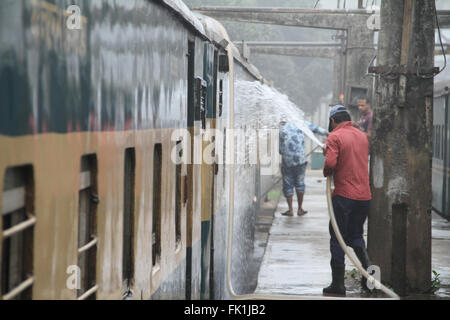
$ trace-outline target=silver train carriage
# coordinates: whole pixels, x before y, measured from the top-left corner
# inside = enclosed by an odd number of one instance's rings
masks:
[[[207,128],[225,133],[230,129],[243,125],[233,123],[233,113],[246,107],[234,104],[233,87],[237,78],[264,82],[255,67],[243,60],[220,26],[211,19],[194,14],[179,0],[98,1],[84,0],[63,0],[3,0],[0,5],[0,174],[0,205],[2,216],[0,220],[1,299],[223,299],[228,297],[226,286],[226,257],[229,214],[236,207],[240,221],[252,221],[256,211],[255,201],[271,181],[260,179],[258,165],[245,166],[240,172],[250,177],[236,187],[232,187],[233,167],[220,163],[195,162],[193,158],[203,154],[215,137],[206,135]],[[240,253],[231,265],[243,279],[248,271],[238,259],[251,249],[252,226],[248,222],[233,245]],[[229,201],[231,192],[237,193],[248,192],[248,201],[237,204]],[[229,141],[215,147],[213,156],[228,152]],[[238,293],[245,290],[239,277],[232,280]],[[172,162],[173,154],[186,157],[188,161]]]
[[[433,139],[432,176],[432,204],[433,210],[446,219],[450,221],[450,148],[449,144],[450,134],[450,115],[449,110],[450,80],[444,80],[435,83],[434,88],[433,126]]]

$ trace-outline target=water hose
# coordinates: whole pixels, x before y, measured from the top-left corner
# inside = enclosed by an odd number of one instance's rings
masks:
[[[386,287],[372,276],[368,274],[366,270],[362,266],[358,258],[351,254],[339,230],[335,217],[331,199],[331,179],[329,176],[327,179],[326,193],[327,197],[328,211],[333,230],[343,251],[364,277],[378,289],[380,289],[391,298],[386,299],[380,298],[363,298],[341,297],[317,296],[295,295],[278,295],[256,294],[249,294],[237,295],[234,291],[231,281],[231,265],[233,222],[234,211],[230,205],[229,214],[229,222],[227,252],[227,272],[226,276],[227,280],[227,288],[232,299],[239,300],[393,300],[400,300],[399,296],[393,291]],[[231,184],[230,189],[234,189]]]
[[[378,289],[380,289],[391,298],[396,300],[400,299],[398,295],[390,289],[386,287],[367,272],[362,266],[358,258],[351,254],[348,250],[348,248],[339,230],[335,216],[331,196],[331,178],[330,175],[327,179],[327,183],[326,190],[328,210],[329,215],[332,226],[338,241],[342,249],[353,264],[364,277]]]

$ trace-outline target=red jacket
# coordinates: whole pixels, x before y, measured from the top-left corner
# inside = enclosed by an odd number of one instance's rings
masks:
[[[329,135],[326,142],[326,156],[323,173],[325,177],[333,174],[335,189],[332,196],[337,195],[354,200],[371,200],[371,193],[369,183],[368,164],[369,142],[366,135],[358,129],[353,126],[351,121],[347,121],[339,124]]]

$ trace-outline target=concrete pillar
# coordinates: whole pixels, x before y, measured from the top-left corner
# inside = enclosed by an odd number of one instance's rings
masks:
[[[381,3],[381,27],[378,46],[377,67],[374,71],[380,75],[374,107],[373,137],[371,143],[371,180],[373,196],[368,227],[368,250],[374,264],[380,265],[382,281],[390,283],[399,295],[426,292],[431,286],[431,142],[433,91],[433,81],[431,77],[424,79],[416,75],[418,61],[425,74],[432,69],[434,61],[434,0],[413,1],[409,0],[396,1],[388,0]],[[396,71],[393,66],[401,66]]]
[[[373,78],[369,76],[366,76],[369,65],[375,55],[374,42],[374,31],[368,29],[366,23],[351,25],[348,30],[347,40],[345,74],[345,97],[344,101],[346,106],[348,106],[354,120],[359,120],[360,114],[358,110],[356,98],[362,94],[367,94],[370,98],[372,95],[372,84]]]

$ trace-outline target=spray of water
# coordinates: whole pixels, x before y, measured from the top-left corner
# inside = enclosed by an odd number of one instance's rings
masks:
[[[246,161],[235,161],[234,170],[235,181],[240,181],[234,187],[234,199],[233,240],[231,271],[231,282],[236,293],[241,294],[253,292],[248,280],[254,271],[251,267],[251,263],[254,252],[254,225],[256,217],[257,204],[255,199],[257,180],[262,189],[273,184],[275,177],[279,177],[278,141],[279,137],[277,133],[280,128],[280,120],[286,118],[300,129],[317,144],[322,144],[304,124],[304,112],[299,108],[286,96],[274,88],[255,81],[247,81],[239,79],[235,83],[235,100],[234,129],[241,129],[235,141],[234,157]],[[261,178],[255,176],[255,169],[256,163],[251,161],[251,155],[258,143],[259,161]],[[267,176],[264,172],[263,158],[261,154],[261,149],[266,149],[271,170],[267,170]],[[264,138],[260,133],[266,130],[270,132],[270,143],[262,142]],[[260,136],[254,135],[255,131]]]
[[[297,106],[284,94],[273,88],[256,81],[251,82],[239,79],[236,83],[236,103],[246,107],[236,111],[235,116],[237,121],[241,123],[247,122],[253,129],[279,129],[279,124],[282,119],[286,119],[294,124],[304,132],[306,136],[313,140],[312,141],[323,148],[323,143],[319,141],[306,125],[304,118],[304,112]],[[254,115],[251,117],[248,115]],[[242,119],[244,117],[247,119]]]

